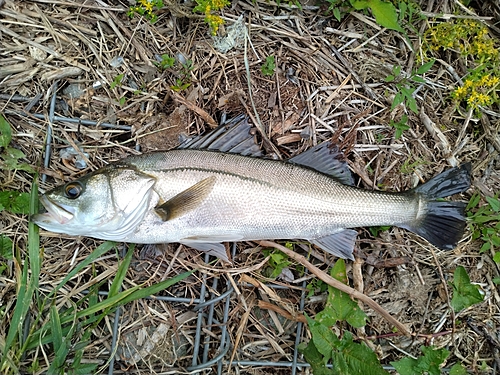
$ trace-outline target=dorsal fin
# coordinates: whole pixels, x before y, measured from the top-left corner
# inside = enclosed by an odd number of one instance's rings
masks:
[[[262,152],[255,140],[255,136],[252,131],[252,128],[248,121],[248,118],[244,115],[239,115],[204,135],[188,139],[181,144],[177,149],[202,149],[241,154],[247,156],[261,156]]]
[[[324,142],[288,160],[293,163],[303,165],[329,175],[335,178],[343,184],[353,186],[354,184],[354,180],[342,153],[337,146],[329,142]]]

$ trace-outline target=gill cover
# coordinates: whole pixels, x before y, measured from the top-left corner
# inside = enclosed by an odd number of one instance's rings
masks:
[[[151,194],[155,179],[127,165],[110,165],[77,180],[55,188],[41,196],[40,200],[47,212],[32,216],[32,220],[41,227],[50,231],[72,235],[82,235],[113,240],[122,238],[133,230],[140,223],[148,209]]]

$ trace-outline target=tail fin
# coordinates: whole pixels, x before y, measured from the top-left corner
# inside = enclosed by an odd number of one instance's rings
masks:
[[[424,196],[427,202],[426,212],[415,222],[401,226],[421,236],[437,247],[444,250],[449,250],[454,248],[463,235],[466,223],[464,214],[466,203],[460,202],[443,201],[435,200],[437,198],[442,198],[465,191],[470,187],[471,169],[471,164],[469,163],[450,169],[440,174],[424,184],[414,189],[413,193]]]

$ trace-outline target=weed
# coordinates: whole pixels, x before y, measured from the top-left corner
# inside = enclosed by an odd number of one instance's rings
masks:
[[[453,296],[451,301],[451,305],[455,312],[458,312],[477,303],[482,302],[484,298],[479,289],[479,286],[470,282],[470,279],[464,267],[460,266],[455,269],[454,275],[452,287],[453,287]]]
[[[418,107],[415,99],[412,94],[416,91],[415,83],[422,84],[426,82],[420,75],[424,74],[430,70],[436,60],[432,60],[420,66],[416,71],[414,71],[407,77],[401,75],[401,66],[394,66],[393,69],[392,74],[386,77],[385,82],[389,83],[394,82],[397,89],[397,91],[390,109],[392,110],[400,104],[403,103],[411,110],[418,115]]]
[[[400,169],[401,173],[404,174],[409,174],[413,173],[418,166],[426,164],[426,161],[421,159],[417,159],[416,161],[412,162],[411,163],[411,158],[407,158],[403,163]]]
[[[120,87],[122,83],[124,76],[124,74],[118,74],[113,80],[110,85],[110,89],[112,90],[116,88],[114,87]]]
[[[397,11],[392,3],[381,0],[326,0],[329,5],[328,10],[332,11],[335,18],[340,22],[344,14],[348,13],[351,9],[358,10],[363,10],[370,9],[378,24],[383,27],[402,32],[404,31],[399,24]]]
[[[354,342],[351,332],[344,331],[340,337],[333,331],[333,326],[344,321],[354,327],[361,327],[365,325],[367,316],[347,294],[328,285],[328,295],[324,310],[318,313],[314,320],[306,316],[312,339],[307,343],[300,343],[299,348],[310,365],[314,374],[330,375],[341,374],[363,375],[361,374],[388,375],[387,371],[383,369],[375,353],[366,344]],[[421,346],[422,356],[415,358],[407,357],[391,363],[401,375],[422,375],[426,374],[437,375],[441,373],[441,368],[450,353],[448,350]],[[477,287],[471,283],[463,267],[457,267],[454,278],[454,296],[452,302],[453,308],[457,311],[480,301],[475,293],[478,292]],[[342,259],[336,262],[330,273],[337,280],[347,283],[345,263]],[[454,364],[452,373],[458,375],[467,374],[461,364]]]
[[[276,66],[275,65],[275,60],[274,56],[268,56],[265,61],[263,65],[261,67],[261,71],[264,76],[271,76],[274,74]]]
[[[219,11],[224,7],[230,4],[229,0],[196,0],[197,6],[192,10],[195,12],[200,12],[205,14],[205,22],[209,25],[212,35],[216,35],[219,28],[224,22],[222,18],[218,15],[214,14],[215,11]]]
[[[180,75],[175,81],[175,85],[171,85],[171,89],[177,92],[180,91],[187,89],[191,84],[191,78],[190,74],[194,67],[193,64],[192,60],[187,59],[186,62],[185,62],[181,64],[181,68],[179,73]]]
[[[263,249],[263,252],[266,257],[268,256],[270,257],[268,263],[269,267],[264,270],[267,277],[272,278],[276,278],[282,273],[283,269],[291,265],[291,263],[288,258],[288,256],[281,252],[277,250],[273,249]],[[288,248],[290,244],[286,244]]]
[[[131,18],[137,13],[145,17],[152,23],[157,22],[157,16],[152,12],[155,8],[159,10],[164,6],[163,0],[136,0],[136,6],[130,7],[126,14]]]
[[[392,364],[400,375],[421,375],[425,374],[434,375],[441,375],[441,367],[444,362],[451,352],[444,348],[439,349],[431,347],[420,346],[420,349],[424,355],[417,358],[406,357],[398,361],[390,362]]]
[[[33,168],[29,164],[19,161],[27,156],[20,150],[16,148],[10,146],[12,138],[12,130],[10,125],[6,119],[0,113],[0,169],[8,170],[9,171],[20,170],[25,171],[30,173],[34,173]]]
[[[155,61],[152,63],[160,69],[160,71],[162,71],[168,69],[174,66],[176,61],[175,58],[167,54],[162,54],[161,56],[161,60],[159,61]]]
[[[367,316],[359,307],[357,303],[351,299],[349,295],[328,285],[328,295],[324,310],[318,313],[314,320],[306,316],[312,337],[308,343],[301,343],[298,348],[304,355],[307,361],[311,366],[314,374],[333,375],[339,373],[384,375],[388,374],[382,367],[375,353],[363,343],[355,343],[350,332],[344,330],[342,339],[333,332],[332,327],[339,321],[345,321],[354,327],[361,327],[365,325]],[[344,260],[340,259],[335,264],[330,273],[337,280],[347,283],[345,264]],[[331,361],[333,366],[330,370],[327,365]]]
[[[466,209],[469,220],[469,225],[472,231],[472,240],[481,239],[483,242],[480,252],[483,253],[489,251],[492,253],[493,259],[496,263],[500,263],[500,251],[497,250],[500,248],[500,203],[499,194],[493,197],[485,197],[486,203],[480,206],[481,196],[476,192],[471,198]]]
[[[389,126],[394,127],[395,129],[395,133],[394,135],[395,139],[399,139],[402,136],[403,132],[410,129],[410,126],[407,125],[408,117],[407,115],[403,115],[399,121],[390,120]]]
[[[448,50],[456,51],[463,57],[470,68],[469,73],[462,86],[458,87],[453,91],[452,96],[457,103],[465,102],[467,107],[477,111],[482,106],[488,106],[500,102],[498,92],[500,81],[500,76],[498,72],[500,67],[500,53],[498,48],[495,44],[495,40],[488,35],[488,27],[477,21],[466,19],[457,19],[447,22],[441,22],[430,28],[424,33],[424,40],[431,51]]]

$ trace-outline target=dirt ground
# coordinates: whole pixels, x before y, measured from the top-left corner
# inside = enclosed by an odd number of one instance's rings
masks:
[[[500,190],[500,110],[498,102],[476,113],[453,101],[451,93],[469,69],[460,54],[452,51],[429,51],[422,36],[433,23],[447,21],[458,15],[490,25],[489,34],[499,48],[500,9],[495,2],[472,3],[467,13],[457,0],[419,1],[428,17],[414,20],[407,37],[379,26],[369,12],[351,12],[339,22],[328,10],[328,3],[302,3],[301,9],[286,2],[236,0],[221,13],[225,22],[218,35],[234,31],[240,15],[248,31],[247,43],[240,30],[234,47],[221,53],[201,15],[193,13],[190,2],[179,4],[167,1],[154,24],[138,15],[131,18],[126,14],[133,1],[0,1],[0,111],[13,127],[12,146],[24,152],[26,161],[46,177],[39,179],[41,193],[111,162],[135,153],[174,148],[182,135],[199,135],[214,127],[223,118],[245,113],[260,130],[259,137],[267,154],[284,160],[324,140],[340,143],[360,188],[394,191],[407,190],[450,167],[470,161],[473,167],[472,188],[457,199],[467,200],[476,192],[491,197]],[[445,367],[461,362],[472,374],[499,372],[500,298],[494,281],[500,274],[491,252],[480,253],[481,240],[473,240],[470,228],[456,249],[444,252],[430,246],[420,237],[393,227],[374,236],[366,229],[359,229],[355,263],[347,263],[351,285],[375,301],[413,333],[412,338],[396,333],[384,317],[364,306],[370,320],[362,331],[343,326],[375,350],[383,366],[409,355],[420,356],[420,346],[429,344],[451,351]],[[295,345],[297,321],[282,316],[279,311],[298,311],[304,280],[291,265],[293,280],[277,280],[286,287],[272,292],[249,281],[267,282],[265,256],[256,243],[239,243],[231,266],[214,262],[207,264],[199,252],[173,244],[156,249],[138,246],[126,278],[128,285],[150,285],[189,269],[202,267],[203,271],[168,289],[168,296],[198,299],[202,283],[213,298],[234,287],[228,307],[227,338],[231,344],[225,360],[291,362]],[[116,373],[183,373],[191,364],[197,316],[192,303],[142,299],[122,309],[114,368]],[[72,268],[94,250],[102,241],[41,232],[43,259],[39,292],[46,295]],[[409,75],[430,57],[437,58],[415,93],[419,113],[412,112],[404,103],[390,109],[398,86],[386,80],[396,66]],[[473,282],[479,285],[485,300],[457,314],[450,307],[452,273],[459,266],[464,266]],[[99,363],[101,371],[107,371],[112,343],[113,314],[94,329],[85,351],[85,360]],[[119,256],[112,252],[71,280],[72,299],[116,272]],[[21,269],[13,262],[1,273],[0,338],[5,339]],[[1,212],[0,228],[25,254],[28,216]],[[30,191],[33,175],[24,171],[0,169],[0,190]],[[290,372],[279,367],[224,364],[223,373],[260,374]],[[48,367],[54,354],[49,346],[41,346],[23,359],[25,369],[38,360],[40,372]],[[213,331],[202,327],[210,359],[218,353],[222,330],[215,322]],[[304,311],[311,317],[323,308],[326,292],[306,298]],[[324,271],[335,259],[319,251],[314,263]],[[397,139],[392,122],[397,122],[407,115],[409,128]],[[275,73],[266,77],[260,69],[269,55],[275,58]],[[161,69],[162,54],[176,58],[174,66]],[[212,314],[221,322],[225,306],[217,303]],[[64,159],[60,154],[71,146],[79,151]],[[44,166],[49,129],[51,155]],[[271,302],[282,310],[264,308],[260,301]],[[299,341],[305,341],[310,337],[304,328]],[[296,245],[295,250],[305,254],[306,245]],[[146,350],[144,337],[154,345]]]

